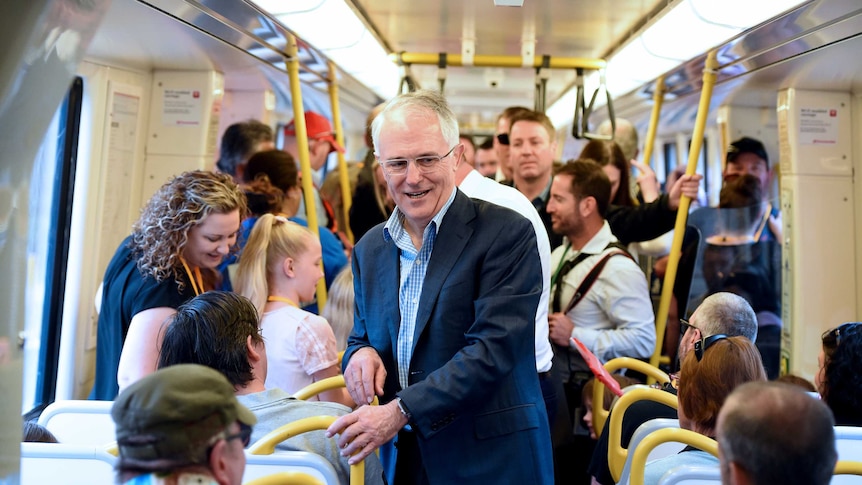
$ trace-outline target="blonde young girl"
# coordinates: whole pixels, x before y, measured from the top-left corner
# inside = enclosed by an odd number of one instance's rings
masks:
[[[266,214],[261,216],[255,224],[240,258],[235,287],[238,293],[250,299],[261,314],[261,332],[266,342],[268,372],[265,383],[267,388],[278,387],[289,393],[293,393],[316,381],[338,375],[339,371],[335,338],[331,328],[325,319],[301,309],[299,303],[313,300],[317,282],[324,275],[320,268],[321,244],[309,230],[281,216]],[[351,407],[355,405],[344,388],[320,393],[319,400],[338,402]]]

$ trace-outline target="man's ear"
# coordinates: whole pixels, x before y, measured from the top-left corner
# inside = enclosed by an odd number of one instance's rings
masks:
[[[223,484],[230,483],[230,476],[228,470],[228,463],[227,448],[228,443],[225,439],[220,439],[213,445],[209,460],[209,469],[216,481],[216,483]]]
[[[581,217],[586,217],[593,213],[597,212],[597,203],[594,197],[588,196],[581,199],[578,203],[578,209]]]
[[[254,342],[250,334],[247,338],[247,346],[248,356],[249,362],[253,364],[261,360],[262,356],[258,351]]]
[[[462,160],[465,149],[463,143],[459,143],[459,144],[452,153],[452,157],[454,158],[453,172],[457,170]]]

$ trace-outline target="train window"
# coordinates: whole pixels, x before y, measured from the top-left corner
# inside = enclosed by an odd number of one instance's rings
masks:
[[[73,82],[67,95],[54,117],[41,146],[34,168],[30,197],[31,220],[28,237],[28,279],[27,298],[28,310],[25,328],[23,411],[54,400],[58,366],[61,328],[72,213],[73,190],[77,163],[77,152],[83,93],[83,78],[77,77]]]
[[[708,159],[707,155],[708,151],[708,140],[704,137],[698,157],[696,172],[704,176],[702,183],[702,187],[709,187],[709,180]],[[691,149],[691,138],[688,141],[688,148]]]
[[[663,152],[665,175],[665,180],[667,180],[672,172],[678,164],[677,159],[677,152],[675,143],[669,142],[671,143],[664,143],[662,149],[663,147]],[[669,191],[670,187],[665,187],[665,191]]]

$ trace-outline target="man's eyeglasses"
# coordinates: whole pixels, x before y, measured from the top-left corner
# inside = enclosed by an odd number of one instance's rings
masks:
[[[509,135],[506,133],[501,133],[496,135],[496,138],[501,145],[510,145]]]
[[[433,171],[441,160],[449,156],[459,145],[455,145],[444,155],[425,155],[414,158],[402,158],[385,160],[380,162],[381,165],[386,172],[391,175],[398,175],[406,173],[409,163],[412,160],[421,173],[427,173]]]
[[[251,436],[253,429],[251,426],[240,422],[238,422],[240,429],[239,433],[233,434],[225,434],[224,437],[225,441],[230,441],[236,439],[240,439],[242,443],[244,448],[249,446]]]
[[[703,355],[706,350],[715,343],[721,340],[729,338],[726,334],[717,334],[702,339],[695,342],[694,346],[694,350],[698,363],[702,360]]]
[[[854,332],[862,323],[858,322],[851,322],[849,323],[845,323],[837,327],[823,333],[821,337],[823,345],[826,348],[834,350],[840,345],[842,337]]]
[[[683,335],[686,331],[690,329],[695,330],[700,330],[689,322],[688,320],[680,318],[679,320],[682,330]]]

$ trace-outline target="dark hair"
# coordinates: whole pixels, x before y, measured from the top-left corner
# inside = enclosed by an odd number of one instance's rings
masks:
[[[237,167],[253,153],[257,150],[260,143],[274,141],[273,131],[269,126],[257,120],[249,119],[249,120],[230,125],[222,135],[219,157],[215,166],[222,172],[232,176],[237,176]]]
[[[459,136],[459,140],[461,140],[465,141],[471,145],[472,146],[475,152],[476,146],[472,136],[464,134],[460,134]]]
[[[836,334],[834,329],[824,334],[823,341],[823,348],[825,358],[821,394],[823,399],[833,412],[837,424],[847,426],[862,426],[862,375],[859,370],[862,366],[862,323],[852,323],[839,327],[840,339],[830,339],[830,335]]]
[[[250,158],[246,166],[243,176],[246,182],[251,182],[261,175],[265,175],[273,186],[286,193],[292,188],[298,184],[298,174],[296,164],[293,157],[287,151],[277,150],[268,150],[256,153]]]
[[[620,146],[614,141],[591,140],[585,145],[578,158],[585,159],[591,159],[603,167],[609,165],[615,167],[620,173],[619,186],[617,192],[610,201],[611,204],[630,207],[636,205],[630,191],[630,168],[629,163],[626,159]]]
[[[717,438],[724,463],[733,463],[743,469],[756,485],[777,484],[828,484],[832,476],[837,456],[835,444],[834,421],[829,410],[822,402],[805,394],[802,390],[788,384],[773,382],[752,382],[741,385],[731,395],[721,414],[721,424]]]
[[[608,209],[610,198],[611,185],[609,179],[602,169],[595,161],[588,159],[571,160],[554,171],[554,175],[568,175],[572,177],[570,191],[578,201],[586,197],[593,197],[596,201],[598,212],[604,218]]]
[[[217,291],[209,291],[193,298],[178,308],[176,314],[167,321],[158,362],[158,369],[179,364],[198,364],[207,366],[220,372],[235,386],[244,386],[254,378],[252,367],[249,362],[246,341],[250,335],[255,344],[263,341],[259,331],[259,319],[257,309],[247,298],[231,292]]]
[[[282,211],[285,195],[282,191],[271,184],[267,176],[263,174],[259,174],[254,180],[246,184],[244,188],[250,214],[256,217],[269,213],[276,214]]]
[[[33,421],[25,421],[23,424],[23,433],[22,442],[58,443],[57,439],[49,430]]]
[[[478,150],[490,150],[494,148],[493,143],[493,137],[488,137],[478,146]]]
[[[816,388],[812,382],[800,376],[793,374],[785,374],[778,377],[775,381],[798,387],[803,390],[807,392],[817,392]]]
[[[740,155],[747,153],[751,153],[764,160],[764,161],[768,170],[769,163],[768,156],[763,143],[758,140],[748,137],[744,137],[731,143],[727,151],[726,163],[734,163]]]

